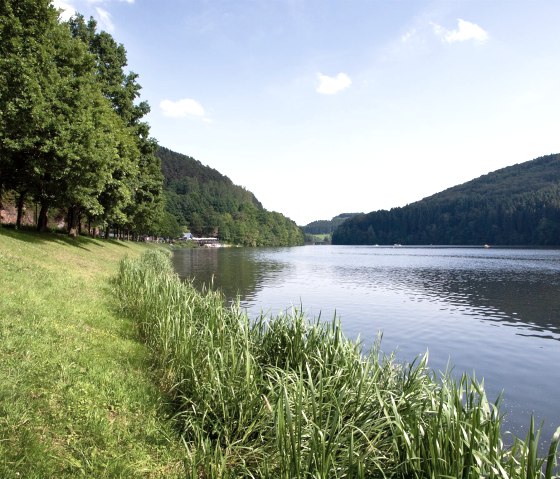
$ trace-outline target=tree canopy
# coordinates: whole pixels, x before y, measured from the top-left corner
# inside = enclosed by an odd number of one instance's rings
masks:
[[[157,233],[163,211],[162,176],[155,153],[157,145],[149,136],[149,126],[140,120],[150,110],[146,103],[137,101],[141,89],[135,73],[126,72],[126,50],[106,32],[98,32],[93,18],[87,22],[79,14],[67,22],[60,22],[58,13],[49,0],[7,0],[0,3],[0,197],[3,190],[12,190],[18,193],[19,222],[22,206],[27,199],[41,206],[37,227],[41,230],[46,229],[49,212],[52,208],[65,211],[68,230],[72,235],[83,218],[102,228],[115,227],[139,233]]]

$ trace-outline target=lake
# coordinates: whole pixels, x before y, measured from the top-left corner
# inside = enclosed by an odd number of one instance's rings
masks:
[[[395,351],[398,361],[407,362],[428,351],[430,369],[443,371],[452,364],[454,376],[474,372],[478,380],[483,379],[488,396],[493,401],[503,390],[504,396],[502,412],[506,413],[505,429],[524,438],[533,412],[537,424],[544,420],[543,439],[548,441],[560,422],[560,250],[524,249],[433,247],[306,246],[289,248],[205,248],[176,250],[173,257],[174,267],[182,278],[193,278],[197,285],[212,283],[223,291],[227,301],[233,301],[237,297],[252,317],[262,312],[276,314],[292,307],[302,308],[310,317],[321,315],[322,320],[331,320],[335,314],[340,318],[346,337],[362,339],[365,351],[372,346],[379,331],[383,333],[382,350],[387,353]]]

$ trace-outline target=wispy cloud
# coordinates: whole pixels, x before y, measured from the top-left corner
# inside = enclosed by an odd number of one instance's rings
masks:
[[[402,43],[406,43],[410,40],[415,36],[416,36],[417,32],[416,28],[413,28],[409,30],[401,36],[401,41]]]
[[[61,10],[60,17],[63,21],[67,21],[76,13],[76,9],[69,3],[62,0],[54,0],[53,5],[56,9]]]
[[[95,8],[97,14],[97,18],[99,23],[99,27],[103,30],[110,32],[114,32],[115,28],[111,15],[109,12],[99,7]]]
[[[350,78],[346,73],[340,72],[336,76],[332,77],[319,73],[318,74],[319,84],[316,91],[321,94],[332,95],[337,93],[346,89],[350,86],[352,82]]]
[[[489,37],[488,33],[478,25],[458,18],[458,28],[454,30],[449,30],[438,24],[432,22],[432,27],[435,34],[445,42],[450,43],[470,41],[474,41],[478,43],[483,43],[487,41]]]
[[[212,121],[206,117],[205,110],[199,102],[193,99],[187,98],[173,101],[167,99],[160,102],[160,108],[164,116],[175,118],[183,118],[189,116],[197,117],[208,123]]]
[[[123,2],[131,4],[135,3],[135,0],[86,0],[88,4],[89,2],[90,4],[97,3],[111,3],[112,1],[116,1]]]
[[[134,4],[136,0],[53,0],[53,6],[62,11],[60,15],[61,20],[65,21],[68,20],[79,11],[87,17],[92,14],[95,17],[99,24],[100,28],[114,33],[115,26],[110,13],[106,8],[101,8],[101,5],[108,6],[112,3],[118,2],[122,2],[130,4]]]

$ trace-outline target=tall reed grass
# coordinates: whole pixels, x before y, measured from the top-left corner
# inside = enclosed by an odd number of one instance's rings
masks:
[[[177,419],[185,446],[188,476],[195,478],[480,478],[553,478],[556,465],[560,428],[553,437],[547,458],[536,457],[539,434],[532,423],[526,440],[516,439],[512,447],[505,448],[500,431],[502,419],[498,403],[490,404],[481,384],[467,375],[456,381],[449,374],[437,379],[427,367],[427,356],[407,365],[397,364],[392,356],[382,356],[378,346],[365,356],[360,345],[345,338],[336,319],[329,323],[306,319],[298,309],[287,315],[249,319],[239,306],[225,307],[221,294],[209,290],[199,293],[189,282],[183,282],[173,273],[169,258],[161,251],[150,251],[139,260],[123,260],[116,283],[118,294],[124,313],[137,321],[140,333],[153,352],[154,365],[161,379],[161,385],[176,406]]]

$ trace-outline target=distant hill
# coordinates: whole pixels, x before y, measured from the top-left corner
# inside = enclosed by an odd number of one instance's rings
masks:
[[[496,245],[560,245],[560,154],[554,154],[498,170],[403,207],[377,211],[356,216],[348,220],[334,231],[332,239],[333,244],[410,244],[475,245],[489,244]]]
[[[251,192],[240,186],[234,184],[228,177],[192,158],[160,146],[156,153],[160,160],[163,174],[167,211],[172,214],[179,224],[188,227],[193,234],[218,236],[221,241],[250,246],[286,246],[303,244],[303,234],[300,228],[291,220],[280,213],[267,211]]]
[[[314,221],[302,227],[304,233],[309,234],[332,234],[335,229],[339,226],[347,219],[361,213],[343,213],[334,217],[330,220],[320,220]]]

